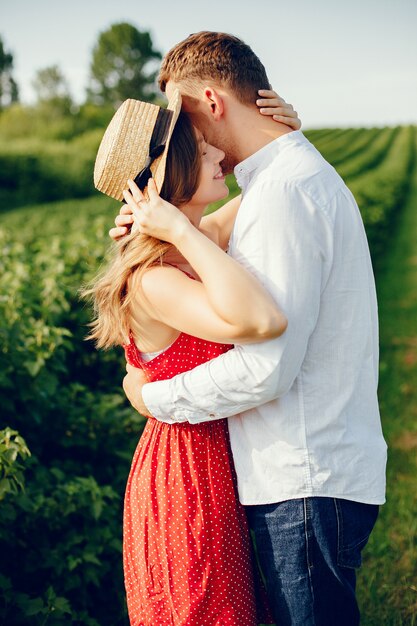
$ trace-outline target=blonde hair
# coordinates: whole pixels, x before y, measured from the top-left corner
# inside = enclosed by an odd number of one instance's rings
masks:
[[[132,275],[137,282],[145,270],[153,265],[162,263],[164,256],[173,246],[169,243],[160,241],[152,237],[135,232],[127,235],[113,244],[109,263],[90,284],[80,290],[80,296],[93,302],[94,320],[88,325],[92,327],[86,338],[94,340],[97,347],[106,349],[116,345],[121,345],[125,343],[131,328],[131,315],[133,296],[129,288]],[[159,195],[179,207],[187,203],[197,191],[201,162],[201,158],[196,136],[190,120],[184,113],[180,113],[172,137],[168,153],[164,182]]]

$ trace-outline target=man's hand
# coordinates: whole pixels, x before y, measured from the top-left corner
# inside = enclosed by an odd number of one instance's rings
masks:
[[[142,415],[146,417],[151,417],[149,410],[147,408],[143,402],[142,395],[142,387],[148,382],[146,374],[143,370],[140,369],[127,364],[126,369],[127,373],[123,380],[123,388],[128,399],[134,408]]]

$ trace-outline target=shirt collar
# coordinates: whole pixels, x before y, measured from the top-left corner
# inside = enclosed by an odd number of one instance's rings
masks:
[[[275,139],[234,167],[234,172],[238,186],[244,192],[256,172],[258,171],[280,152],[287,143],[302,140],[304,137],[301,131],[293,131],[280,136]]]

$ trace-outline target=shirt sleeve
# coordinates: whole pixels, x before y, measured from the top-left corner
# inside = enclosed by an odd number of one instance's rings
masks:
[[[158,419],[169,423],[185,421],[196,423],[228,417],[270,401],[283,395],[291,388],[303,362],[309,340],[318,319],[321,295],[329,275],[332,258],[333,234],[332,223],[326,207],[319,207],[307,193],[295,184],[277,181],[266,181],[250,189],[241,206],[232,238],[232,256],[255,275],[270,292],[288,318],[288,328],[281,337],[263,343],[239,345],[226,353],[190,371],[168,380],[146,384],[143,388],[143,399],[151,414]]]

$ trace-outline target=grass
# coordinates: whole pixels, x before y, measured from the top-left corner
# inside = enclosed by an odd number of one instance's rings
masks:
[[[379,395],[384,434],[389,447],[387,475],[387,502],[381,509],[380,517],[364,554],[364,564],[358,579],[358,593],[363,615],[362,626],[417,626],[417,620],[417,165],[415,163],[409,195],[377,279],[380,327],[380,374]]]

